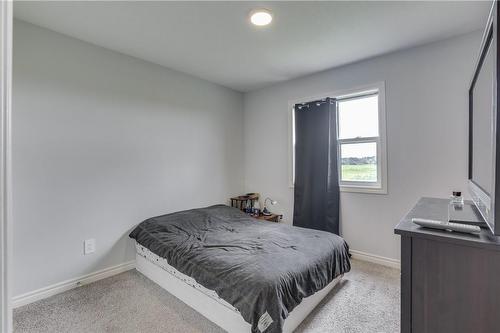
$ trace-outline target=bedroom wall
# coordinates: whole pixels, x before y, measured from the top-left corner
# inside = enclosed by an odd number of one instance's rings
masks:
[[[277,212],[283,212],[285,223],[291,223],[293,214],[293,189],[289,187],[288,164],[289,160],[288,139],[288,102],[302,98],[382,81],[386,84],[387,145],[388,153],[388,195],[342,192],[341,197],[341,230],[352,249],[391,259],[400,259],[399,237],[393,235],[393,228],[420,196],[448,197],[453,189],[466,191],[467,169],[467,91],[482,34],[478,32],[463,36],[390,54],[268,87],[246,94],[244,100],[245,147],[245,185],[247,193],[255,191],[279,201],[279,205],[272,209]]]
[[[166,68],[108,50],[20,21],[14,22],[13,114],[13,198],[14,206],[13,297],[18,295],[134,259],[134,250],[127,236],[133,226],[146,218],[174,211],[224,202],[231,196],[243,192],[243,178],[241,172],[243,165],[243,99],[240,93]],[[96,238],[97,249],[94,254],[83,256],[83,240]]]

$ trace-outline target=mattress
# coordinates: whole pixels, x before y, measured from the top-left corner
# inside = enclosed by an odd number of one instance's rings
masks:
[[[136,242],[136,250],[137,254],[141,256],[155,265],[161,268],[168,273],[190,286],[196,289],[204,294],[209,297],[213,299],[222,305],[228,308],[236,313],[241,315],[239,311],[230,304],[218,296],[218,294],[213,290],[208,289],[198,283],[192,278],[180,272],[170,265],[168,263],[166,259],[159,256],[155,254],[150,251],[145,247]]]

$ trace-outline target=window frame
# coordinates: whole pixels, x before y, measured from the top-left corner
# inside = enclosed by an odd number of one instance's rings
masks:
[[[289,102],[289,184],[290,188],[294,188],[294,165],[295,159],[294,142],[295,138],[294,127],[294,105],[328,97],[342,100],[364,96],[372,94],[378,94],[378,109],[379,131],[378,137],[369,137],[342,139],[338,139],[339,131],[339,121],[338,102],[336,106],[337,148],[338,174],[340,191],[345,192],[352,192],[378,194],[387,194],[387,159],[386,136],[386,119],[385,96],[385,81],[375,83],[348,89],[346,89],[300,99]],[[377,182],[347,181],[341,181],[341,159],[340,150],[341,144],[350,143],[362,143],[365,142],[375,142],[377,149]]]

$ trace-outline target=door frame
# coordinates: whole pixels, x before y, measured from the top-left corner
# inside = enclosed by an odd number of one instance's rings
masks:
[[[12,0],[9,0],[0,2],[0,328],[2,332],[12,332],[12,314],[10,286],[10,269],[12,249],[11,245],[12,233],[12,196],[11,141],[12,87],[12,46],[13,14],[12,10],[13,4]]]

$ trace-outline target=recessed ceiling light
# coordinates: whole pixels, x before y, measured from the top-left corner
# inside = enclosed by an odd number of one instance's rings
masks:
[[[271,23],[271,22],[273,18],[272,12],[266,9],[256,9],[258,10],[253,10],[250,14],[250,19],[251,23],[257,26],[265,26]]]

